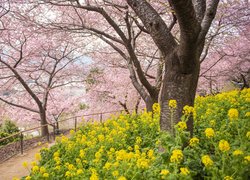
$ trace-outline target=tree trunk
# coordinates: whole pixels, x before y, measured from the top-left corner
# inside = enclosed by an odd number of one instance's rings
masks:
[[[146,105],[146,109],[148,112],[152,112],[153,110],[153,105],[154,103],[158,103],[158,98],[154,98],[150,97],[151,98],[148,98],[144,101]]]
[[[199,67],[198,58],[193,62],[197,62],[191,72],[184,73],[180,68],[179,62],[178,56],[174,55],[171,59],[168,60],[165,66],[166,71],[165,72],[161,92],[160,97],[161,111],[160,124],[161,130],[170,132],[174,132],[172,125],[173,125],[180,121],[182,114],[183,107],[186,105],[193,106],[194,104],[195,94],[197,86],[198,79],[199,73]],[[174,111],[173,115],[171,117],[171,112],[168,104],[171,99],[177,101],[177,107]],[[192,136],[193,128],[193,119],[191,116],[187,123],[188,129]]]
[[[49,133],[48,126],[42,126],[47,124],[46,116],[46,112],[43,110],[41,111],[40,112],[40,116],[41,120],[40,123],[42,127],[41,126],[41,131],[42,137],[47,136]]]

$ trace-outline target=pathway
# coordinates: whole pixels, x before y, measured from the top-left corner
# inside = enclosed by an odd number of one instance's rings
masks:
[[[15,155],[15,156],[0,164],[0,180],[11,180],[15,177],[20,178],[29,174],[29,171],[23,167],[22,163],[26,160],[29,164],[29,168],[32,161],[35,161],[35,154],[38,153],[41,148],[46,146],[44,143],[44,145],[38,146],[33,148],[29,150],[24,151],[24,153],[22,156],[21,154]],[[51,146],[55,143],[50,143],[49,146]]]

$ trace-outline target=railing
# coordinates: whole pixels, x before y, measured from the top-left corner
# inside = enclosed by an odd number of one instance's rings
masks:
[[[23,154],[24,150],[24,133],[26,133],[33,130],[40,129],[43,127],[48,126],[46,127],[52,126],[53,128],[53,136],[54,140],[55,140],[57,133],[58,135],[57,131],[59,130],[58,124],[62,122],[73,120],[74,120],[74,129],[76,132],[78,125],[78,118],[82,118],[90,116],[94,116],[99,115],[99,122],[103,123],[103,115],[108,114],[120,112],[126,112],[123,110],[118,110],[114,111],[110,111],[97,113],[88,114],[85,114],[64,119],[65,120],[58,121],[51,123],[47,123],[47,124],[35,127],[25,130],[19,132],[6,137],[0,139],[0,142],[2,142],[11,138],[18,136],[20,137],[20,146],[21,154]],[[48,133],[47,136],[47,140],[49,143],[50,139],[50,133]]]

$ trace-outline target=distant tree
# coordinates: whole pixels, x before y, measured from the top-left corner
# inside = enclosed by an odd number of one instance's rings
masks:
[[[53,41],[43,39],[37,35],[27,37],[24,32],[18,39],[15,32],[14,37],[8,32],[5,36],[1,38],[2,42],[1,47],[2,51],[0,54],[0,71],[1,69],[0,78],[0,101],[12,106],[33,112],[39,114],[40,125],[44,125],[48,123],[47,116],[47,109],[54,106],[51,101],[55,100],[56,90],[71,84],[83,83],[83,71],[79,61],[79,54],[76,53],[76,49],[69,42],[61,41],[56,41],[54,38]],[[42,126],[42,135],[44,136],[48,134],[48,126]],[[43,43],[39,44],[41,40]],[[50,101],[50,107],[48,104]]]

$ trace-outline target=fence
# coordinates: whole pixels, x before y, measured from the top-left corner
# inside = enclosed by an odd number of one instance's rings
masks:
[[[72,127],[68,126],[68,130],[71,129],[77,130],[79,121],[78,122],[79,118],[84,118],[92,116],[99,116],[99,123],[100,122],[102,123],[105,117],[105,115],[109,115],[112,113],[124,112],[124,110],[117,110],[115,111],[111,111],[98,113],[86,114],[75,116],[51,123],[48,123],[44,125],[39,126],[25,130],[19,132],[3,138],[1,140],[0,138],[0,143],[4,141],[7,141],[12,138],[19,137],[19,140],[15,143],[19,143],[17,142],[20,141],[20,144],[19,145],[21,154],[25,153],[24,152],[24,134],[30,131],[33,131],[39,129],[39,131],[42,127],[47,126],[48,128],[51,127],[53,128],[53,132],[48,134],[46,137],[46,139],[49,143],[51,135],[53,135],[53,138],[54,140],[59,133],[59,124],[63,122],[73,121],[74,122],[70,124],[74,126]],[[97,120],[98,118],[90,118]],[[86,122],[89,122],[89,120],[86,120]],[[16,154],[15,152],[14,156]]]

